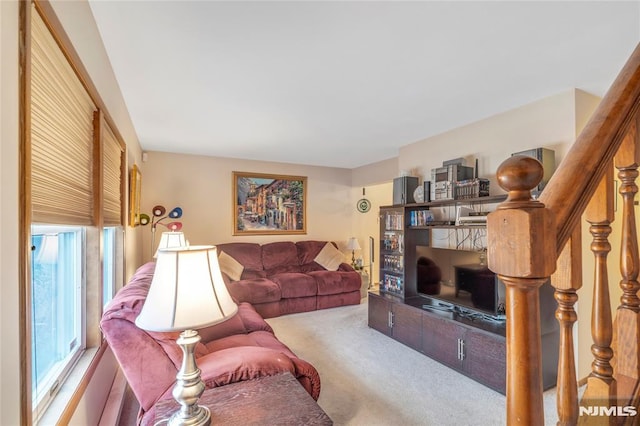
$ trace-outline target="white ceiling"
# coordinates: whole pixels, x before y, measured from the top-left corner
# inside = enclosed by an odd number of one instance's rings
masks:
[[[89,1],[143,150],[151,150],[351,168],[398,156],[399,147],[448,130],[571,88],[578,88],[602,96],[640,39],[640,8],[638,2],[558,2],[310,1],[227,1]]]

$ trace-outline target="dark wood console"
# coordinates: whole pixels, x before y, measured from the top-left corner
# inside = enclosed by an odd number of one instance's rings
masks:
[[[429,306],[430,301],[421,297],[417,297],[403,300],[394,296],[376,291],[370,291],[368,302],[368,325],[388,336],[479,382],[505,395],[506,389],[506,345],[505,322],[468,318],[452,312],[438,310],[437,304],[433,309],[422,307]],[[556,382],[558,353],[558,327],[547,326],[542,335],[543,363],[543,386],[545,390],[555,386]]]
[[[498,284],[494,273],[488,270],[482,260],[485,229],[481,224],[454,226],[458,207],[485,213],[505,199],[504,195],[466,200],[445,201],[384,207],[380,208],[380,288],[369,292],[368,323],[370,327],[503,394],[506,392],[506,325],[503,302],[493,295],[505,296],[496,292],[488,291]],[[556,304],[553,294],[553,287],[547,283],[540,290],[541,332],[543,363],[543,386],[545,390],[556,385],[559,338],[559,329],[555,316]],[[437,282],[418,283],[417,263],[424,252],[445,269]],[[447,247],[440,235],[451,235],[457,239]],[[424,218],[435,218],[433,222],[425,222]],[[444,249],[437,253],[431,247]],[[458,297],[463,304],[456,304]],[[445,297],[449,293],[456,298]],[[464,297],[469,299],[465,304]]]

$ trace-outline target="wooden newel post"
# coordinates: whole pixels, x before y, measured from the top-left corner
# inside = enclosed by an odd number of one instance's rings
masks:
[[[488,238],[488,265],[506,285],[507,347],[507,424],[544,425],[539,301],[539,287],[545,283],[554,271],[557,259],[555,225],[552,213],[541,203],[532,199],[530,191],[541,181],[543,174],[542,165],[534,158],[523,156],[513,156],[501,164],[497,172],[498,184],[509,193],[507,200],[488,216],[487,228]]]

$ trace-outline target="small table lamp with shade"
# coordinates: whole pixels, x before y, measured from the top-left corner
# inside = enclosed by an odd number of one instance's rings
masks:
[[[352,252],[352,261],[351,265],[354,269],[356,268],[355,257],[355,250],[360,250],[361,248],[359,244],[357,239],[354,237],[352,237],[348,240],[347,245],[347,249],[351,250]]]
[[[161,235],[160,241],[153,257],[156,258],[159,250],[162,249],[188,246],[184,233],[180,231],[173,231],[171,232],[163,232]]]
[[[145,330],[160,332],[182,331],[176,343],[181,347],[184,354],[182,365],[176,377],[177,381],[172,393],[175,399],[182,406],[169,419],[168,425],[210,425],[211,415],[208,408],[198,406],[197,401],[205,390],[196,361],[194,351],[200,337],[195,329],[206,327],[222,322],[236,314],[238,308],[226,289],[218,262],[216,246],[188,246],[158,250],[155,271],[145,303],[135,322],[138,327]]]

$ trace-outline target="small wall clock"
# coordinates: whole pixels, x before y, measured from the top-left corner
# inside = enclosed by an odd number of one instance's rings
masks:
[[[365,188],[363,188],[363,198],[357,201],[357,210],[361,213],[365,213],[369,211],[371,207],[371,203],[368,199],[364,198],[365,194]]]

